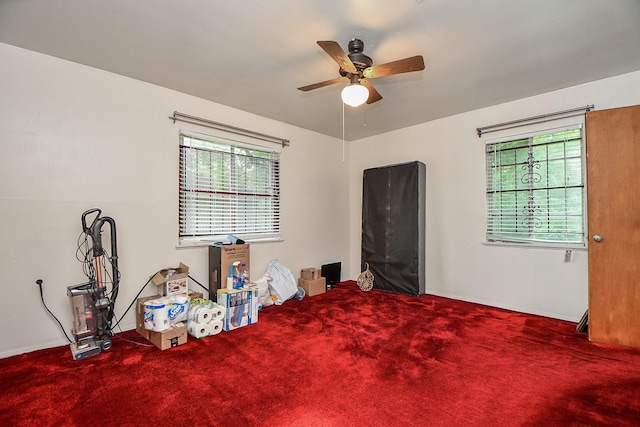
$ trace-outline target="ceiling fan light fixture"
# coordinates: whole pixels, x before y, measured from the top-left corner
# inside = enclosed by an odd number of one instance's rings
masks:
[[[364,86],[359,83],[351,83],[343,89],[341,95],[342,100],[344,103],[353,107],[357,107],[365,103],[369,96],[369,90]]]

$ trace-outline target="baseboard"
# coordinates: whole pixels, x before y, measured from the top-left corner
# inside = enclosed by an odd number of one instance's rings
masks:
[[[577,323],[580,319],[580,317],[567,316],[557,313],[534,310],[524,310],[521,308],[504,304],[496,304],[495,302],[486,300],[465,297],[454,294],[448,294],[440,293],[429,290],[425,292],[431,295],[454,299],[477,304],[519,312],[561,320],[573,322]]]

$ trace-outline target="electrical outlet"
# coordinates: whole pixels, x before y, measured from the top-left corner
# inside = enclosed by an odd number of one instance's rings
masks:
[[[566,250],[565,252],[564,261],[565,263],[569,263],[571,262],[573,257],[573,253],[572,250]]]

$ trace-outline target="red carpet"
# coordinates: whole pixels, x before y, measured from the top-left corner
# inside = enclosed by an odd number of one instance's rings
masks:
[[[115,338],[113,349],[82,361],[73,361],[67,346],[1,359],[0,426],[139,426],[146,425],[213,426],[499,426],[638,425],[640,421],[640,349],[590,343],[584,334],[576,333],[574,323],[539,317],[433,296],[410,297],[377,291],[365,293],[348,281],[329,293],[262,310],[259,323],[200,340],[190,339],[188,344],[162,352],[154,347],[140,347]],[[138,339],[137,333],[129,330],[122,337]]]

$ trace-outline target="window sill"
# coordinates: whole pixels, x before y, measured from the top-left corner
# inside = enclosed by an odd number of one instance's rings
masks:
[[[543,249],[560,250],[567,251],[565,250],[578,251],[588,251],[588,246],[578,245],[557,244],[549,243],[527,243],[505,242],[501,242],[485,241],[481,243],[486,246],[508,247],[528,249]]]
[[[231,244],[227,241],[215,240],[201,240],[193,241],[179,242],[176,246],[175,245],[176,249],[184,249],[205,247],[212,246],[218,244]],[[250,244],[273,243],[282,242],[285,240],[282,238],[266,238],[264,239],[249,239],[245,240],[245,244]]]

